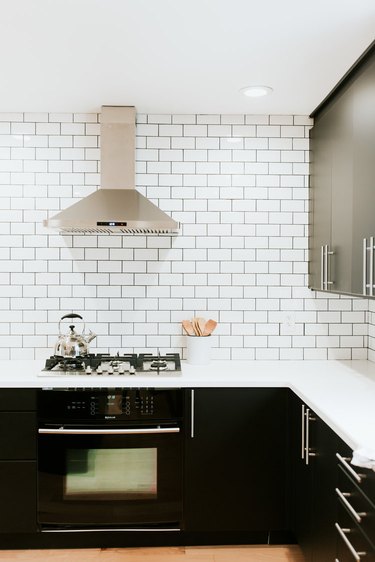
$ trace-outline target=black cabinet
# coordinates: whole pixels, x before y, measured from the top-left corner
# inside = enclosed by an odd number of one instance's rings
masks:
[[[359,68],[355,70],[344,86],[314,118],[314,125],[310,134],[311,163],[310,167],[311,211],[309,246],[309,288],[349,294],[375,296],[374,259],[375,216],[373,212],[375,201],[375,60],[373,55]]]
[[[36,480],[37,476],[36,465],[36,430],[35,389],[2,389],[0,393],[0,533],[32,533],[37,531],[36,518]]]
[[[345,453],[337,455],[337,463],[339,476],[336,490],[337,508],[337,516],[335,527],[337,534],[337,556],[340,562],[354,558],[356,552],[360,560],[375,560],[375,473],[371,470],[350,465],[351,452],[348,447]]]
[[[200,388],[186,391],[187,424],[185,470],[185,530],[189,532],[264,532],[260,541],[268,541],[268,532],[287,529],[286,508],[286,486],[288,449],[287,416],[287,389],[263,388]]]
[[[347,446],[310,408],[295,395],[291,392],[292,451],[291,464],[292,474],[292,528],[305,556],[306,562],[330,562],[335,560],[336,556],[337,532],[335,526],[337,519],[337,499],[336,490],[338,483],[338,477],[336,453],[347,454]]]
[[[0,461],[0,533],[30,533],[36,531],[36,480],[37,476],[36,467],[36,462],[30,461]]]

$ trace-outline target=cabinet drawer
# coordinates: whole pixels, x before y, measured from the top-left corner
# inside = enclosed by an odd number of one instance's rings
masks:
[[[36,458],[36,414],[33,412],[0,412],[0,460],[27,460]]]
[[[0,411],[32,411],[36,410],[36,389],[30,389],[4,388],[0,390]]]
[[[375,544],[375,507],[363,493],[359,487],[340,469],[339,480],[339,485],[336,489],[336,495],[341,505],[373,543]]]
[[[357,560],[357,561],[364,560],[367,562],[375,562],[375,552],[373,546],[367,539],[367,538],[342,506],[340,504],[338,511],[338,520],[335,524],[337,535],[337,562],[343,562]]]
[[[350,464],[350,456],[341,456],[340,454],[336,454],[337,459],[340,472],[346,475],[346,477],[353,481],[362,492],[362,493],[368,497],[369,501],[375,505],[375,474],[372,470],[354,466]]]

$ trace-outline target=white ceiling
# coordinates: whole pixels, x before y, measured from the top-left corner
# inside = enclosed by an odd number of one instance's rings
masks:
[[[163,113],[245,113],[307,114],[311,112],[374,39],[375,23],[375,0],[0,0],[0,111],[21,111],[86,112],[99,111],[101,105],[135,105],[138,112]],[[275,91],[270,97],[258,99],[245,98],[237,90],[252,84],[270,85]]]

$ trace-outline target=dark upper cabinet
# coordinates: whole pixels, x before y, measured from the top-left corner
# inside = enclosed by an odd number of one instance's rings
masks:
[[[370,238],[375,236],[375,60],[367,65],[362,74],[354,84],[354,98],[353,102],[354,112],[354,185],[353,208],[353,271],[352,275],[353,287],[353,293],[375,295],[374,286],[371,292],[370,287],[364,288],[364,265],[363,242],[365,238],[367,247],[365,261],[367,262],[366,285],[370,283],[370,264],[372,260],[371,253],[375,249],[370,250]]]
[[[375,296],[375,288],[364,291],[364,274],[367,286],[374,277],[374,265],[373,254],[374,248],[370,249],[370,238],[375,236],[375,60],[368,60],[353,76],[344,87],[317,116],[310,135],[311,163],[310,171],[311,203],[310,237],[309,242],[309,288],[348,294]],[[364,252],[364,239],[367,239],[366,252]],[[365,271],[364,258],[368,264]]]
[[[310,225],[309,246],[309,284],[312,288],[319,289],[324,289],[325,281],[321,261],[323,257],[322,253],[326,245],[330,246],[331,242],[331,213],[332,191],[332,172],[331,168],[332,154],[332,141],[331,137],[333,128],[333,112],[330,106],[326,111],[319,122],[310,130],[311,160],[310,166],[311,208],[314,218],[314,222]]]

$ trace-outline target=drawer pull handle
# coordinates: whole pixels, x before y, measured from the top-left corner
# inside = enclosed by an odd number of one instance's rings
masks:
[[[343,504],[359,524],[360,523],[362,522],[362,518],[366,516],[368,514],[364,513],[357,513],[355,510],[346,498],[345,496],[349,496],[351,495],[347,493],[343,493],[337,488],[336,487],[335,491],[337,495]]]
[[[348,463],[347,460],[350,460],[348,459],[343,457],[338,453],[336,453],[336,456],[339,461],[346,469],[349,473],[358,483],[362,483],[362,476],[358,475]]]
[[[346,535],[350,533],[352,531],[349,529],[342,529],[338,523],[335,523],[335,526],[339,534],[349,550],[353,557],[355,561],[360,562],[361,562],[361,557],[365,557],[366,556],[366,552],[357,552],[354,548],[350,541],[348,539]]]

